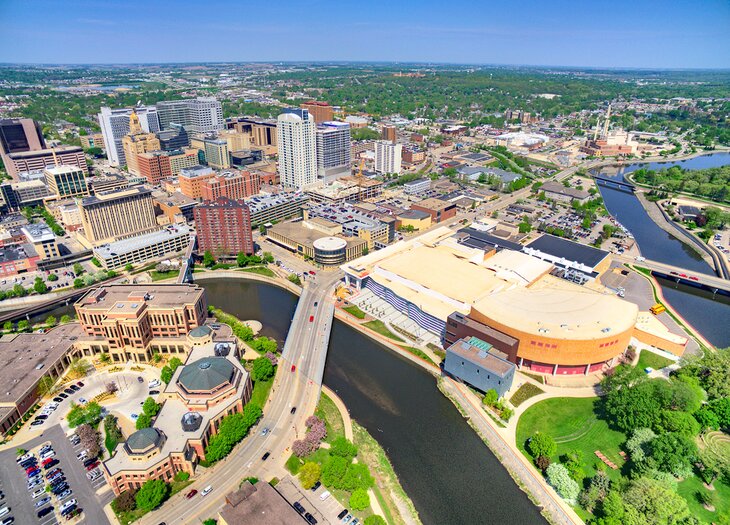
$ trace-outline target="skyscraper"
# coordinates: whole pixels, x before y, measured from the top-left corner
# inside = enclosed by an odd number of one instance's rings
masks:
[[[385,174],[399,174],[401,170],[402,148],[402,144],[394,144],[389,141],[377,141],[375,144],[375,169],[376,173]]]
[[[154,106],[139,106],[134,108],[123,108],[113,109],[106,107],[102,107],[98,117],[99,122],[104,140],[105,149],[111,166],[122,166],[127,164],[122,143],[123,138],[130,133],[130,117],[132,112],[136,113],[142,130],[148,133],[160,132],[157,110]]]
[[[197,97],[199,98],[173,101],[165,101],[157,103],[157,108],[161,129],[169,129],[173,123],[182,125],[188,132],[197,133],[209,133],[224,129],[224,122],[221,103],[213,97]]]
[[[96,246],[119,239],[154,230],[158,227],[154,211],[151,190],[137,186],[132,188],[126,188],[82,199],[79,207],[81,212],[85,238],[91,243]]]
[[[300,105],[300,108],[307,110],[317,124],[332,121],[334,117],[334,112],[333,107],[326,102],[310,101]]]
[[[317,182],[317,167],[315,134],[316,134],[315,122],[306,109],[291,108],[279,115],[277,121],[277,132],[279,159],[279,169],[282,186],[287,187],[301,189]]]
[[[123,150],[129,172],[134,175],[140,175],[138,164],[138,155],[144,153],[152,151],[156,151],[160,149],[160,143],[155,134],[143,131],[137,113],[133,111],[129,118],[129,134],[122,138],[122,142]]]
[[[317,175],[326,182],[351,174],[351,152],[350,127],[348,123],[330,121],[318,125],[316,132]]]

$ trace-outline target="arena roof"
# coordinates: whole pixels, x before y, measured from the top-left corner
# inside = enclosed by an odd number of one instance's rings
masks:
[[[526,247],[531,248],[558,258],[563,258],[569,261],[576,262],[594,268],[609,254],[609,252],[581,244],[549,234],[545,234],[530,243]]]

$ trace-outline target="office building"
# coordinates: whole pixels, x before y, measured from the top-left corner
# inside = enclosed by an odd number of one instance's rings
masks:
[[[252,145],[251,134],[240,132],[234,129],[226,129],[218,132],[217,134],[218,138],[227,142],[229,152],[235,152],[239,151],[250,150]]]
[[[409,164],[416,164],[424,161],[426,157],[426,152],[417,148],[411,147],[405,147],[402,152],[402,161]]]
[[[204,182],[214,177],[216,173],[213,169],[207,166],[198,165],[191,167],[181,169],[178,179],[180,187],[180,191],[185,195],[190,198],[198,200],[202,200],[202,186]]]
[[[162,130],[168,129],[174,124],[181,124],[189,133],[203,134],[215,132],[224,128],[224,122],[221,103],[213,97],[200,97],[193,99],[160,102],[156,104]]]
[[[130,133],[130,116],[135,113],[142,131],[148,133],[155,133],[160,131],[157,109],[153,106],[138,106],[134,108],[123,108],[113,109],[106,107],[101,108],[98,118],[104,140],[107,157],[111,166],[122,166],[127,165],[122,141],[124,137]]]
[[[28,241],[33,247],[40,259],[46,259],[59,257],[60,253],[57,244],[56,237],[44,221],[39,221],[21,227],[21,230]]]
[[[143,153],[137,155],[137,164],[139,175],[145,177],[148,183],[155,185],[159,184],[161,180],[178,175],[182,169],[192,167],[198,165],[198,152],[194,149],[185,149],[187,150],[165,151],[154,151]]]
[[[59,198],[82,196],[89,195],[89,189],[87,185],[86,176],[83,170],[75,166],[68,166],[62,165],[60,166],[50,167],[44,170],[45,182],[51,194]]]
[[[407,182],[403,186],[405,193],[409,195],[419,195],[429,190],[431,186],[431,179],[427,178],[422,178]]]
[[[251,217],[249,207],[242,201],[237,201],[221,197],[214,201],[202,203],[194,208],[194,219],[197,232],[198,250],[200,254],[209,251],[215,255],[234,256],[241,252],[249,255],[255,253],[251,227]]]
[[[310,205],[303,208],[303,220],[318,218],[340,226],[339,233],[346,237],[357,237],[366,241],[369,250],[383,248],[392,242],[394,238],[396,220],[392,217],[386,216],[363,210],[349,204],[335,205]]]
[[[277,122],[272,120],[239,117],[237,118],[230,118],[226,120],[226,128],[249,136],[252,144],[266,149],[267,153],[275,153],[278,144],[277,139]]]
[[[84,149],[97,148],[104,149],[105,147],[102,133],[98,132],[85,135],[80,135],[79,138],[81,145]]]
[[[302,189],[317,182],[316,131],[315,124],[313,119],[306,110],[296,109],[288,109],[277,118],[277,127],[279,171],[282,185],[287,188]]]
[[[214,169],[225,169],[230,167],[229,151],[227,141],[222,139],[206,138],[203,142],[205,162]]]
[[[160,143],[154,133],[143,131],[140,122],[139,118],[133,110],[129,118],[130,121],[129,126],[130,132],[122,138],[122,145],[127,165],[127,170],[133,175],[140,176],[137,156],[143,153],[160,150]]]
[[[375,171],[379,174],[399,174],[401,170],[402,148],[402,144],[394,144],[388,141],[375,141]]]
[[[23,273],[35,271],[40,257],[35,251],[32,244],[26,243],[8,245],[0,248],[0,277],[4,278],[13,276]]]
[[[188,148],[190,144],[190,139],[188,134],[184,127],[180,124],[171,123],[169,129],[165,129],[156,133],[156,136],[160,142],[161,148],[166,151],[171,151]]]
[[[178,191],[168,193],[164,191],[157,191],[153,193],[154,205],[159,223],[172,224],[184,222],[193,222],[193,209],[199,202],[184,195]],[[161,216],[165,218],[161,221]]]
[[[394,144],[397,140],[396,127],[391,125],[384,125],[381,130],[381,139],[389,141]]]
[[[32,207],[43,204],[44,199],[51,195],[44,181],[36,179],[32,180],[17,182],[8,182],[0,184],[0,190],[4,203],[3,208],[7,211],[15,211],[20,210],[25,207]]]
[[[80,207],[85,239],[94,245],[104,244],[122,238],[149,231],[157,228],[151,193],[151,190],[136,186],[87,197],[81,200]]]
[[[347,123],[327,121],[317,125],[316,135],[317,174],[325,183],[351,174],[351,142],[350,127]]]
[[[203,201],[216,201],[218,198],[223,197],[233,200],[240,200],[258,194],[260,190],[260,174],[247,171],[228,170],[214,176],[204,181],[201,187],[201,197]]]
[[[309,198],[306,194],[299,192],[285,192],[271,195],[257,195],[245,200],[248,205],[251,213],[251,221],[253,226],[264,225],[273,221],[279,221],[290,218],[301,216],[302,210],[302,206],[308,202]]]
[[[11,119],[0,119],[0,154],[3,158],[12,153],[19,153],[31,151],[38,151],[46,149],[46,145],[42,134],[42,130],[40,124],[32,119],[24,118],[13,118]]]
[[[40,172],[50,166],[63,165],[75,166],[79,168],[86,174],[88,174],[88,167],[83,149],[77,146],[61,146],[51,149],[44,149],[31,151],[11,153],[3,157],[7,173],[14,179],[19,179],[21,174],[25,173]]]
[[[122,268],[128,264],[135,265],[168,257],[185,252],[191,241],[192,230],[186,224],[176,224],[161,229],[157,228],[149,232],[107,243],[93,249],[94,256],[99,260],[103,267],[108,270]]]
[[[301,109],[307,110],[314,120],[316,124],[333,121],[334,117],[334,112],[332,107],[326,102],[310,101],[300,105]]]
[[[98,175],[87,178],[87,184],[92,194],[98,194],[120,189],[127,188],[130,184],[128,179],[122,175],[109,173],[102,175]]]
[[[304,221],[278,223],[266,229],[266,235],[269,240],[289,250],[295,254],[312,260],[319,264],[330,266],[341,264],[361,256],[367,248],[367,241],[357,237],[344,237],[340,225],[321,218],[314,218]]]
[[[225,525],[253,524],[264,520],[267,525],[305,525],[304,519],[272,485],[267,483],[258,483],[252,484],[246,479],[237,491],[226,495],[225,504],[219,511],[219,524]],[[317,511],[313,508],[309,511],[318,515]]]
[[[431,215],[432,223],[439,223],[454,217],[456,216],[457,207],[455,203],[434,198],[428,198],[411,205],[411,209],[421,211]]]

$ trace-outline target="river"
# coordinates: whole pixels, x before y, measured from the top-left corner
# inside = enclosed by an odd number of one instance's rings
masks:
[[[334,322],[323,382],[337,392],[347,406],[353,418],[370,432],[386,451],[406,492],[411,498],[424,524],[455,525],[493,523],[544,524],[545,520],[452,404],[437,388],[435,378],[421,368],[341,322]],[[284,341],[296,303],[296,297],[283,289],[256,281],[234,281],[221,279],[200,281],[207,291],[208,302],[243,319],[258,319],[264,324],[263,334]]]
[[[699,273],[714,274],[712,269],[697,252],[664,231],[650,218],[634,194],[605,186],[599,186],[600,191],[609,212],[632,233],[641,251],[642,255],[650,259],[680,267]],[[679,286],[669,280],[658,280],[667,301],[679,313],[710,342],[715,346],[724,347],[730,346],[730,307],[725,299],[718,299],[685,286]],[[730,153],[715,153],[681,161],[668,162],[636,163],[623,166],[618,169],[605,169],[600,172],[606,177],[622,180],[624,175],[642,167],[658,169],[679,165],[686,169],[702,169],[730,164]]]

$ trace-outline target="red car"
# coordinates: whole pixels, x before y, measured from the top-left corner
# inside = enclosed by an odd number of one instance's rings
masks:
[[[295,372],[296,368],[296,365],[292,365],[291,368],[291,372]]]
[[[186,498],[189,499],[193,498],[198,492],[197,490],[193,489],[186,494]]]
[[[311,314],[309,320],[310,323],[313,322],[314,318],[313,314],[312,316]]]
[[[53,458],[47,458],[40,464],[44,467],[46,467],[49,465],[54,461]]]
[[[686,274],[682,273],[681,274],[680,272],[679,277],[686,278],[687,276]]]
[[[99,461],[96,461],[86,466],[86,470],[89,471],[90,471],[94,469],[99,465]]]
[[[38,469],[38,467],[36,466],[31,466],[26,469],[26,474],[29,474],[34,471]]]
[[[699,279],[698,277],[694,276],[690,276],[689,279],[694,281],[698,281]]]

